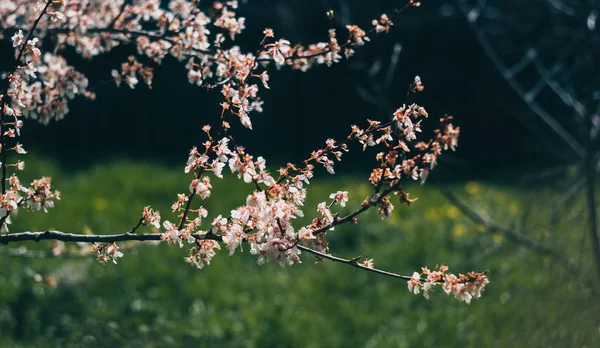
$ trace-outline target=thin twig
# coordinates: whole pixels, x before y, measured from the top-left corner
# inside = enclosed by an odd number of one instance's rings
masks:
[[[383,198],[387,196],[393,192],[400,190],[400,186],[402,182],[399,179],[398,182],[388,188],[381,193],[376,193],[369,199],[367,204],[362,205],[359,209],[348,215],[344,217],[339,219],[335,219],[333,222],[313,231],[313,234],[318,234],[323,233],[332,228],[339,225],[353,220],[357,216],[361,214],[373,206],[380,202]]]
[[[320,252],[310,248],[298,244],[298,248],[302,250],[315,255],[319,257],[324,258],[336,262],[342,263],[358,268],[368,271],[392,277],[406,280],[410,280],[411,277],[398,274],[374,268],[371,268],[358,263],[355,259],[345,259],[334,256]]]
[[[285,58],[285,60],[294,60],[314,58],[320,56],[324,55],[331,52],[331,50],[329,46],[322,50],[322,51],[310,54],[304,55],[293,55]],[[392,13],[391,18],[394,18],[398,16],[410,7],[414,6],[412,1],[408,1],[402,8],[394,10],[393,15]],[[339,49],[343,49],[354,44],[350,41],[348,41],[343,44],[339,45]],[[376,29],[373,28],[366,32],[366,36],[376,33]],[[262,62],[275,60],[271,58],[261,58],[256,61]]]
[[[184,209],[180,223],[178,227],[178,231],[182,229],[185,223],[191,207],[192,201],[196,194],[196,191],[194,187],[194,189],[187,197],[187,201],[186,206]],[[200,168],[195,176],[196,176],[196,179],[200,178],[200,177],[204,172],[204,168]]]
[[[109,25],[108,28],[115,28],[115,26],[117,22],[124,12],[128,4],[129,4],[133,1],[129,0],[124,0],[121,6],[120,10],[118,14]]]

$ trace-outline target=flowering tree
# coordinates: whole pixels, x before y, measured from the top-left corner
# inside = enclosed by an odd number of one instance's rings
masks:
[[[343,223],[357,224],[359,215],[376,206],[382,218],[388,217],[394,208],[391,198],[396,196],[401,204],[410,205],[413,201],[401,186],[408,180],[425,181],[443,151],[456,149],[460,128],[452,126],[452,116],[441,117],[439,127],[429,139],[420,140],[421,123],[429,114],[419,105],[401,105],[387,121],[368,120],[364,126],[352,125],[349,135],[341,140],[327,139],[324,147],[314,151],[300,164],[289,163],[274,173],[268,172],[264,157],[251,155],[227,133],[236,117],[244,128],[252,129],[251,114],[262,111],[259,93],[269,88],[269,73],[274,69],[288,68],[305,71],[316,65],[331,65],[353,55],[355,49],[369,41],[370,36],[390,32],[394,18],[384,14],[372,21],[372,28],[366,31],[355,25],[347,25],[345,39],[339,40],[333,26],[329,31],[329,41],[302,46],[277,37],[272,29],[265,29],[256,53],[243,52],[235,43],[236,36],[244,30],[245,18],[236,17],[237,1],[214,2],[205,10],[194,0],[171,0],[164,8],[159,0],[46,0],[13,0],[0,3],[0,23],[15,50],[15,67],[4,76],[0,113],[0,143],[2,170],[0,204],[0,244],[47,240],[54,241],[53,254],[60,254],[64,243],[77,242],[89,252],[95,253],[99,262],[117,261],[123,255],[116,243],[126,241],[162,241],[182,247],[187,244],[191,250],[185,261],[199,269],[209,265],[217,250],[226,247],[230,255],[247,245],[260,265],[271,260],[284,267],[300,263],[302,252],[314,254],[318,261],[331,260],[369,271],[406,280],[410,291],[428,296],[430,289],[438,285],[446,292],[467,303],[480,296],[488,280],[484,273],[451,274],[444,265],[405,276],[375,268],[372,259],[344,259],[330,255],[327,233]],[[68,101],[77,97],[94,98],[85,76],[73,68],[62,54],[68,46],[85,58],[91,59],[121,45],[134,46],[138,52],[111,72],[116,84],[134,88],[142,82],[151,88],[154,70],[168,55],[184,64],[191,84],[222,91],[221,124],[201,127],[207,141],[190,150],[184,171],[190,175],[187,192],[179,193],[172,207],[173,217],[165,221],[152,207],[146,207],[134,227],[122,234],[102,235],[72,234],[59,231],[27,232],[8,232],[12,213],[21,208],[31,211],[48,210],[61,198],[48,176],[35,180],[29,186],[21,184],[16,172],[25,169],[24,161],[9,159],[9,154],[23,155],[27,153],[17,140],[25,118],[44,123],[62,119],[68,112]],[[335,174],[335,163],[348,153],[353,142],[363,148],[379,148],[369,180],[374,192],[362,201],[359,209],[343,217],[336,209],[349,203],[348,191],[331,193],[329,201],[318,204],[315,217],[309,225],[297,226],[294,219],[304,216],[302,208],[317,166],[322,166],[331,174]],[[252,187],[252,191],[237,209],[220,215],[208,211],[197,203],[212,196],[211,180],[222,177],[225,168]],[[423,91],[421,79],[417,76],[409,88],[408,94]],[[420,3],[410,0],[394,16]],[[161,233],[138,233],[144,225]]]

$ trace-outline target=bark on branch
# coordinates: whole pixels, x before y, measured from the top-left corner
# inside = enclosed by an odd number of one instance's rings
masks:
[[[31,241],[38,242],[44,240],[54,240],[66,242],[103,243],[108,243],[126,241],[161,241],[161,233],[150,233],[142,234],[127,232],[121,234],[103,235],[91,235],[68,233],[51,230],[40,232],[24,232],[5,234],[0,234],[0,243],[6,245],[12,242]],[[195,234],[194,237],[199,240],[206,239],[221,241],[221,237],[209,233],[207,234]]]

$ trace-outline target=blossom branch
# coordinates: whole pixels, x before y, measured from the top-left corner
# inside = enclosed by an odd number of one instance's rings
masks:
[[[422,273],[414,272],[412,276],[407,276],[375,268],[372,259],[365,260],[361,263],[357,262],[363,257],[361,256],[349,259],[345,259],[302,246],[297,247],[302,250],[317,256],[320,259],[325,259],[344,264],[367,271],[398,279],[407,280],[409,292],[410,291],[417,295],[422,289],[425,298],[429,298],[429,291],[436,286],[440,286],[447,295],[453,294],[459,301],[463,301],[469,304],[473,298],[479,298],[485,287],[489,282],[485,272],[481,273],[470,272],[465,275],[460,273],[458,276],[447,272],[449,267],[443,265],[430,270],[426,267],[422,267]]]
[[[193,190],[187,197],[187,202],[183,212],[181,216],[181,220],[178,229],[181,230],[186,222],[188,214],[189,214],[191,207],[192,202],[196,194],[196,190]],[[203,168],[201,168],[196,176],[196,178],[200,177],[201,176],[203,172]]]
[[[6,141],[5,120],[6,112],[5,108],[9,106],[5,99],[7,99],[10,85],[10,80],[11,74],[6,79],[6,84],[3,93],[0,97],[0,116],[0,151],[2,152],[1,187],[3,196],[6,192],[7,166],[7,154]],[[25,51],[28,46],[28,42],[32,39],[34,31],[40,22],[40,21],[45,14],[52,2],[51,0],[47,0],[45,5],[29,31],[26,39],[22,43],[16,59],[16,66],[13,71],[17,69],[21,59]],[[1,220],[5,220],[4,216]]]
[[[425,267],[422,272],[426,277],[422,279],[420,274],[415,271],[411,277],[375,268],[371,258],[360,263],[358,262],[361,257],[345,259],[321,252],[302,245],[297,245],[299,249],[321,258],[344,264],[367,271],[390,277],[408,281],[408,289],[417,294],[423,288],[425,298],[429,298],[428,291],[435,285],[442,286],[447,294],[453,293],[457,299],[470,303],[471,299],[479,297],[488,281],[484,273],[477,273],[471,272],[466,275],[457,276],[445,273],[448,268],[441,265],[440,270],[430,271]],[[148,234],[133,234],[129,232],[115,235],[86,235],[67,233],[56,231],[46,231],[44,232],[24,232],[0,235],[0,243],[5,244],[16,241],[32,241],[51,240],[67,242],[83,242],[95,244],[91,251],[99,253],[98,259],[104,262],[111,256],[116,264],[116,257],[123,256],[114,242],[125,241],[160,241],[162,235],[158,233]],[[197,253],[210,247],[210,252],[215,246],[215,241],[223,242],[222,238],[211,233],[193,235],[197,240],[199,247],[195,248]],[[50,256],[42,252],[36,253],[29,252],[25,249],[15,249],[8,250],[0,249],[0,254],[33,258],[41,258]],[[99,247],[94,243],[110,243]]]
[[[285,57],[285,61],[293,61],[297,60],[314,58],[325,55],[332,52],[331,46],[328,46],[322,50],[318,52],[303,55],[301,54],[296,54]],[[413,0],[409,0],[404,6],[399,9],[394,10],[392,18],[394,18],[401,14],[410,7],[415,7],[420,6],[420,2]],[[366,32],[365,35],[370,35],[376,33],[387,32],[388,29],[384,30],[379,27],[375,26],[375,27]],[[338,49],[344,49],[354,45],[356,43],[350,40],[349,40],[343,44],[339,45]],[[272,58],[260,58],[256,61],[263,62],[271,62],[275,60]]]
[[[336,226],[347,222],[356,223],[358,215],[376,205],[382,218],[390,217],[394,207],[388,196],[393,193],[398,195],[401,205],[413,203],[399,185],[409,179],[425,181],[443,151],[456,149],[460,128],[451,124],[451,115],[440,119],[441,126],[428,141],[419,141],[417,135],[421,130],[421,121],[429,116],[423,107],[414,104],[401,106],[386,123],[369,119],[366,130],[352,124],[350,135],[340,143],[328,138],[325,147],[313,152],[301,168],[291,164],[279,170],[279,179],[275,180],[267,168],[265,158],[248,154],[242,146],[229,147],[230,137],[215,139],[210,135],[210,124],[201,128],[209,136],[201,153],[196,146],[191,149],[184,172],[193,174],[188,193],[180,193],[170,209],[178,214],[179,222],[162,221],[163,233],[135,233],[143,224],[161,230],[161,215],[147,205],[137,224],[126,233],[107,235],[83,235],[51,230],[0,234],[0,243],[51,240],[62,242],[92,243],[91,250],[102,264],[123,256],[116,243],[124,241],[163,241],[183,247],[186,243],[192,247],[186,261],[200,269],[209,265],[217,250],[226,245],[230,256],[247,243],[260,264],[273,260],[283,266],[291,266],[302,262],[299,256],[303,250],[321,257],[408,281],[408,289],[416,294],[422,289],[426,297],[430,286],[443,284],[445,291],[468,303],[479,296],[488,281],[484,272],[457,276],[445,273],[449,268],[442,266],[431,271],[426,269],[409,277],[374,269],[372,258],[358,266],[358,258],[347,260],[330,256],[326,233]],[[262,111],[262,102],[258,94],[260,88],[268,89],[269,72],[254,73],[261,61],[273,61],[277,67],[287,66],[303,71],[320,64],[330,65],[354,54],[353,48],[369,42],[368,34],[389,32],[394,23],[384,14],[371,22],[373,28],[367,32],[354,25],[348,25],[348,40],[339,45],[334,27],[330,28],[328,41],[310,45],[306,48],[283,39],[266,43],[267,38],[275,38],[272,29],[265,29],[263,38],[255,54],[242,52],[237,45],[223,45],[227,32],[232,42],[245,27],[245,18],[236,17],[237,2],[215,2],[208,15],[198,9],[195,2],[174,2],[163,8],[155,1],[112,3],[107,13],[99,15],[93,1],[83,9],[72,3],[53,1],[57,8],[47,12],[50,18],[39,34],[56,33],[56,48],[42,58],[34,40],[28,47],[35,51],[37,67],[30,62],[20,71],[14,88],[21,94],[10,100],[19,107],[3,114],[19,116],[21,111],[45,124],[52,118],[61,119],[67,111],[66,100],[80,94],[91,97],[87,90],[87,79],[66,65],[66,60],[56,54],[67,45],[89,58],[110,50],[123,41],[136,46],[139,57],[148,57],[148,62],[142,63],[133,56],[112,74],[118,86],[123,82],[133,89],[141,78],[151,88],[154,64],[158,65],[168,55],[182,61],[191,57],[186,64],[189,82],[201,86],[222,86],[222,125],[225,135],[230,125],[224,118],[226,112],[239,118],[244,127],[253,129],[249,113]],[[330,174],[335,174],[334,159],[340,162],[350,140],[356,140],[364,148],[379,146],[383,148],[375,157],[378,163],[369,178],[375,192],[365,199],[357,210],[341,218],[331,210],[335,206],[346,207],[348,191],[338,191],[330,195],[331,203],[322,202],[317,205],[318,214],[309,225],[294,229],[294,220],[305,215],[302,211],[315,164],[322,164]],[[192,209],[193,198],[206,199],[212,195],[211,173],[219,179],[227,166],[241,180],[256,187],[246,198],[245,203],[226,214],[216,216],[206,231],[201,230],[209,212],[204,208]],[[30,210],[52,207],[60,192],[52,191],[49,177],[34,181],[31,188],[23,187],[14,174],[9,180],[11,186],[0,201],[0,222],[8,224],[10,211],[15,210],[23,203]],[[10,21],[11,27],[28,20],[25,11],[1,20]],[[12,39],[14,48],[22,44],[18,60],[24,53],[23,33],[19,31]],[[395,15],[420,4],[417,0],[408,1]],[[423,90],[418,76],[411,88],[411,92]],[[210,38],[209,24],[217,28],[217,33]],[[26,153],[18,144],[12,149],[19,153]],[[17,120],[11,134],[18,133]],[[41,16],[29,33],[29,40]],[[42,83],[51,87],[42,90]],[[42,79],[34,74],[40,70]]]
[[[313,234],[318,234],[323,233],[329,230],[333,227],[349,222],[355,222],[356,217],[381,202],[383,198],[394,192],[400,191],[400,195],[405,194],[402,192],[400,187],[401,183],[399,180],[398,182],[382,192],[381,194],[377,193],[371,196],[369,200],[364,202],[360,208],[348,215],[342,218],[333,219],[334,221],[324,226],[313,231]]]

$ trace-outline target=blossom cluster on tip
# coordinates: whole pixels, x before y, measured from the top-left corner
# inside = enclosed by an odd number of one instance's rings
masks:
[[[158,211],[154,211],[150,206],[145,206],[147,207],[144,207],[142,216],[141,223],[148,226],[152,226],[158,229],[160,228],[161,217],[159,212]]]
[[[430,270],[426,267],[422,267],[422,273],[414,272],[410,280],[408,280],[408,290],[418,295],[422,289],[425,298],[429,299],[429,292],[436,286],[440,286],[447,295],[453,294],[457,300],[462,301],[468,304],[474,299],[480,298],[482,293],[489,282],[487,276],[483,273],[470,272],[465,275],[460,273],[458,276],[447,272],[449,267],[443,265]]]
[[[393,23],[391,20],[386,14],[382,14],[378,20],[376,19],[372,20],[372,24],[375,29],[376,32],[379,33],[383,32],[388,33],[391,28],[392,25],[393,27]]]
[[[456,150],[461,129],[452,125],[453,116],[447,116],[440,119],[441,128],[435,130],[433,137],[427,141],[418,141],[417,134],[421,132],[421,120],[429,116],[424,107],[413,104],[408,106],[404,105],[395,111],[392,122],[382,123],[378,121],[369,121],[369,127],[364,130],[355,125],[352,126],[352,134],[363,146],[363,150],[381,144],[385,146],[385,151],[377,153],[376,159],[381,165],[372,171],[369,180],[373,185],[379,185],[383,182],[393,183],[400,179],[407,178],[414,180],[420,180],[422,184],[426,181],[430,171],[437,165],[437,160],[444,150]]]

